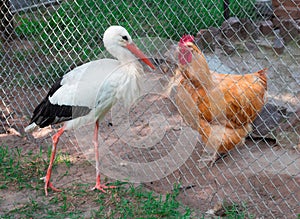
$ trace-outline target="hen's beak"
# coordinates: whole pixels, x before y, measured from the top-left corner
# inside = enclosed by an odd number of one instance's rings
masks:
[[[131,52],[138,58],[141,60],[150,67],[154,70],[155,68],[151,61],[147,58],[145,54],[133,43],[127,43],[126,46],[127,49]]]
[[[199,49],[194,43],[190,42],[187,42],[183,44],[186,45],[184,46],[191,48],[192,48],[192,50],[196,51],[196,52],[201,54],[202,53]]]

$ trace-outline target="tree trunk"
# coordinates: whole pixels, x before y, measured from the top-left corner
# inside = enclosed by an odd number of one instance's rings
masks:
[[[10,1],[8,0],[1,0],[0,3],[0,19],[1,23],[0,24],[1,38],[2,38],[4,42],[8,42],[12,40],[14,36],[14,29],[13,20],[13,16],[10,10]]]
[[[230,0],[223,0],[224,10],[223,15],[225,20],[228,20],[230,16],[230,12],[229,8]]]

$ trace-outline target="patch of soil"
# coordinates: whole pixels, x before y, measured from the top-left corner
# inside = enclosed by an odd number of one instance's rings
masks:
[[[225,157],[218,160],[212,168],[201,168],[198,161],[200,157],[196,150],[187,162],[171,175],[160,181],[158,181],[145,184],[154,191],[161,192],[171,191],[173,183],[180,183],[183,188],[179,198],[187,205],[204,212],[214,208],[214,206],[225,201],[233,203],[247,203],[247,207],[250,213],[256,217],[279,218],[289,215],[296,215],[300,211],[299,202],[300,197],[299,188],[300,182],[299,167],[300,163],[299,152],[295,151],[286,151],[281,148],[275,147],[274,142],[263,141],[257,142],[251,140],[247,140],[244,146],[240,146],[232,151]]]

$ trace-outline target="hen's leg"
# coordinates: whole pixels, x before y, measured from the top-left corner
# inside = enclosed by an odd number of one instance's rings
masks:
[[[99,122],[97,121],[95,125],[94,136],[93,141],[95,149],[96,168],[96,184],[92,189],[92,190],[96,190],[96,189],[102,192],[106,193],[107,192],[103,189],[107,189],[116,188],[116,186],[106,186],[105,184],[101,184],[100,174],[99,165],[99,151],[98,147],[99,145],[98,138]]]
[[[57,143],[58,143],[60,136],[65,132],[64,127],[62,127],[52,138],[53,143],[51,155],[50,162],[47,171],[46,176],[40,179],[43,179],[45,183],[44,190],[45,190],[45,194],[47,197],[48,193],[48,188],[50,188],[54,191],[58,192],[62,191],[54,187],[52,183],[50,181],[52,171],[52,167],[55,159]]]
[[[219,157],[218,152],[214,151],[216,152],[211,152],[205,149],[204,148],[203,154],[202,152],[201,157],[198,161],[200,164],[200,168],[207,167],[212,167],[218,158]]]

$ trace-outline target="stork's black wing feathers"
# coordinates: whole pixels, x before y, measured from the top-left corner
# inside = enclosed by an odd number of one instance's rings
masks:
[[[53,104],[49,101],[49,97],[50,97],[62,86],[61,82],[63,78],[61,78],[57,81],[56,81],[49,91],[47,95],[42,101],[36,108],[33,113],[33,115],[30,123],[34,122],[41,128],[45,127],[49,125],[55,124],[74,119],[83,116],[87,115],[91,110],[89,107],[81,106],[72,106]]]

